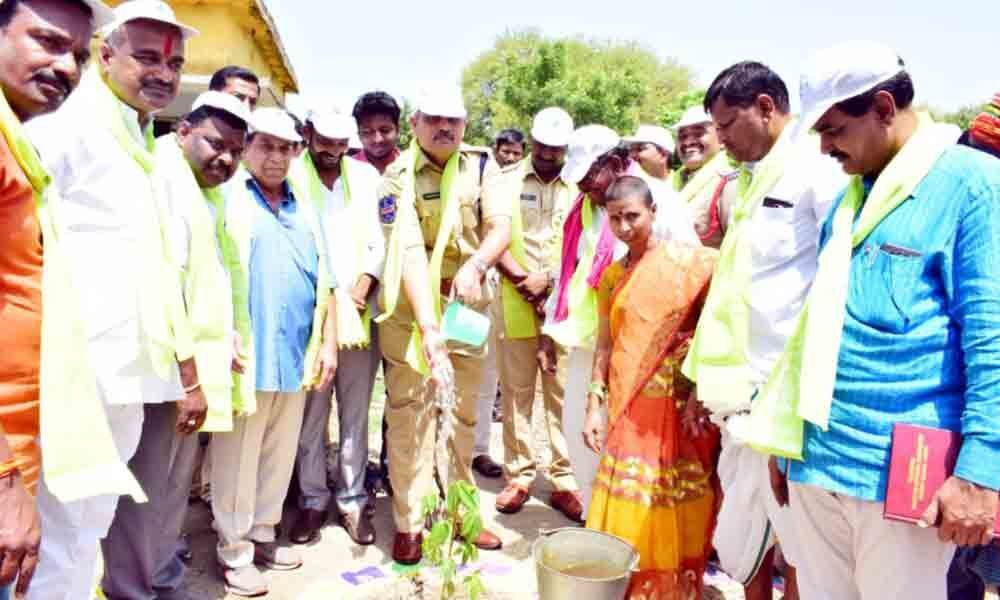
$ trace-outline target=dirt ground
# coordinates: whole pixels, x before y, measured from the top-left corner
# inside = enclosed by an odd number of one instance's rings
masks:
[[[391,545],[394,533],[391,517],[390,497],[377,498],[374,522],[377,530],[377,542],[369,547],[356,547],[341,527],[331,520],[323,530],[319,540],[309,545],[298,547],[304,559],[304,567],[290,572],[269,571],[264,574],[270,582],[271,590],[267,598],[273,600],[347,600],[353,598],[378,598],[387,600],[401,597],[392,593],[372,594],[370,590],[399,584],[411,570],[395,565],[391,558]],[[505,546],[499,552],[482,552],[475,567],[480,569],[491,599],[537,599],[535,568],[530,556],[532,544],[542,530],[574,525],[547,504],[551,488],[544,476],[544,468],[532,492],[532,498],[520,513],[513,515],[500,514],[493,508],[496,494],[502,489],[502,480],[479,479],[485,525],[502,538]],[[187,578],[188,590],[194,598],[209,600],[238,598],[225,593],[216,565],[214,550],[216,536],[211,527],[211,512],[203,502],[195,501],[190,506],[186,530],[191,537],[194,557]],[[706,590],[705,598],[732,600],[743,599],[741,588],[723,575],[710,576],[712,585]],[[383,392],[379,381],[371,408],[369,433],[371,453],[375,458],[381,445],[380,434]],[[497,460],[502,458],[501,425],[491,426],[491,454]],[[544,429],[536,422],[536,443],[542,466],[548,462]],[[286,505],[282,529],[286,537],[297,516],[297,509]],[[335,418],[331,425],[331,440],[338,438]],[[336,447],[335,442],[331,446],[331,464],[335,457]]]

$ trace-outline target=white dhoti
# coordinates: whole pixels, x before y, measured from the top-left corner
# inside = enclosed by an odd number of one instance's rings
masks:
[[[41,522],[42,538],[39,556],[39,563],[27,596],[28,600],[88,600],[95,591],[100,538],[105,537],[115,514],[119,495],[103,495],[67,503],[60,502],[48,489],[43,474],[38,489],[38,508]],[[122,460],[129,460],[137,449],[142,429],[144,409],[143,404],[104,405],[113,437]]]
[[[786,559],[792,566],[796,566],[796,532],[790,522],[790,514],[787,507],[780,507],[774,497],[770,484],[768,469],[768,456],[759,453],[733,437],[724,422],[721,428],[722,433],[721,450],[717,471],[723,495],[713,540],[722,568],[732,578],[744,585],[748,584],[756,574],[766,554],[779,539]],[[728,421],[747,418],[741,415],[733,415]]]
[[[593,368],[594,351],[590,349],[573,348],[568,350],[567,359],[567,376],[564,396],[563,419],[563,432],[566,440],[571,466],[580,489],[584,517],[586,517],[591,497],[593,484],[599,464],[600,456],[584,444],[582,433],[586,416],[587,394]]]

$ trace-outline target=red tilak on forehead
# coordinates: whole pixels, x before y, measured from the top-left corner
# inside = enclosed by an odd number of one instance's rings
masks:
[[[164,53],[164,58],[169,58],[172,54],[172,52],[174,45],[173,35],[167,35],[165,38],[163,51]]]

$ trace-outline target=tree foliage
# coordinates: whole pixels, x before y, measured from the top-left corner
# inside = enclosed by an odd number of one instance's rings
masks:
[[[692,72],[672,58],[664,60],[637,43],[577,38],[553,39],[529,30],[508,32],[500,36],[492,49],[482,54],[464,69],[462,77],[463,90],[469,114],[469,124],[466,139],[473,143],[490,144],[494,135],[504,128],[515,127],[528,133],[533,115],[547,106],[560,106],[567,110],[578,125],[593,123],[604,124],[622,133],[630,132],[641,122],[652,123],[661,121],[664,107],[691,88]]]
[[[968,105],[951,112],[945,112],[933,110],[931,112],[934,118],[938,121],[955,124],[963,130],[967,130],[971,122],[978,114],[984,110],[985,106],[976,104],[977,105]]]
[[[666,127],[672,127],[679,121],[685,111],[692,106],[698,106],[702,105],[706,89],[691,89],[682,93],[677,94],[668,100],[660,109],[658,116],[658,120],[660,124]]]

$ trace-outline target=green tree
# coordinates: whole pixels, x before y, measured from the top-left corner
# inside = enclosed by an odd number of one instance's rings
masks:
[[[685,111],[692,106],[698,106],[702,105],[706,90],[700,89],[692,89],[674,96],[665,104],[661,108],[658,115],[658,119],[661,124],[666,127],[673,127],[680,119]]]
[[[412,139],[412,126],[410,122],[410,118],[414,111],[413,106],[409,99],[403,98],[401,109],[400,121],[399,126],[400,132],[398,144],[404,150],[408,147]]]
[[[968,105],[951,112],[946,112],[935,110],[931,110],[932,115],[936,120],[957,125],[963,130],[967,129],[972,121],[978,114],[984,110],[985,106],[976,104],[977,105]]]
[[[569,112],[577,124],[601,123],[623,133],[630,132],[641,122],[660,122],[662,108],[678,95],[691,89],[692,72],[674,59],[661,59],[639,44],[577,38],[556,39],[545,37],[536,31],[508,31],[500,36],[492,49],[482,54],[463,70],[462,83],[469,115],[469,124],[466,138],[469,142],[489,145],[497,132],[510,126],[528,132],[533,115],[546,106],[561,106]]]

